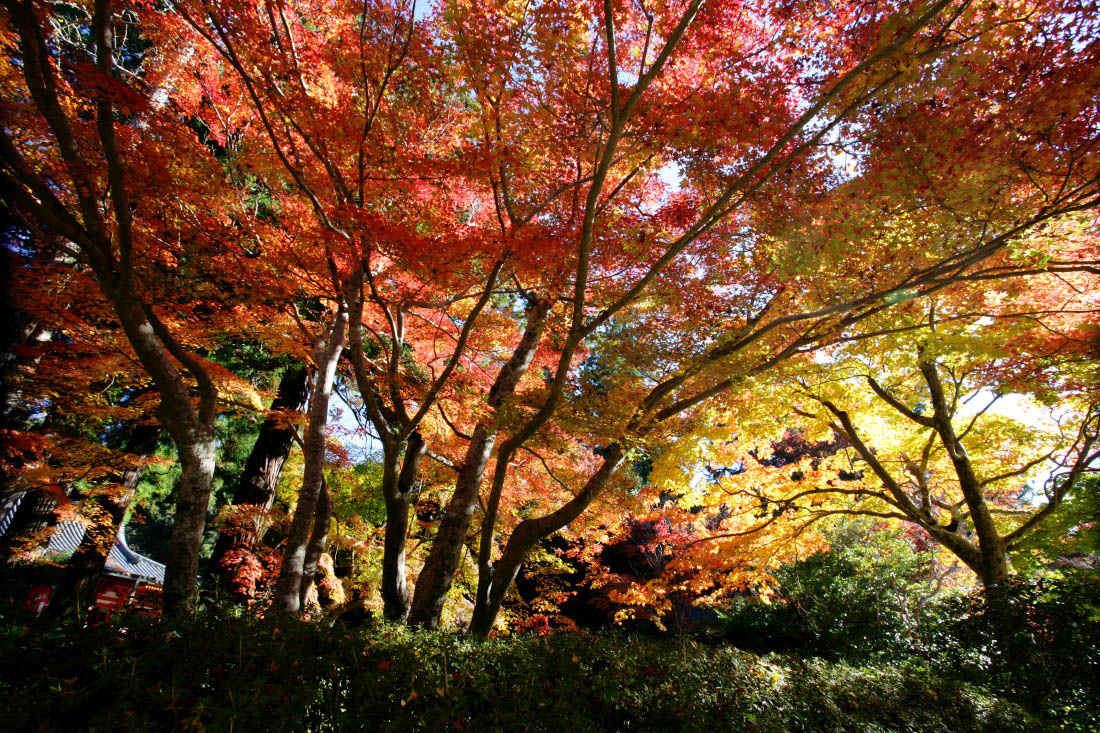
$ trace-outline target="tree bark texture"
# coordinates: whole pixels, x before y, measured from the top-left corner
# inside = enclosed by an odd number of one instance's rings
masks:
[[[238,602],[249,601],[248,584],[241,577],[245,565],[238,556],[248,554],[256,543],[266,515],[272,507],[281,473],[293,444],[295,430],[278,415],[272,415],[265,419],[233,492],[232,505],[233,514],[222,525],[209,564],[209,575],[212,582]],[[272,411],[301,411],[305,406],[307,398],[307,372],[304,366],[296,365],[287,370],[281,378],[276,396],[271,406]]]
[[[406,579],[406,544],[408,533],[410,505],[415,495],[415,485],[419,463],[427,449],[420,432],[413,432],[407,441],[399,473],[394,477],[392,468],[385,472],[383,490],[387,516],[384,542],[382,592],[385,619],[402,622],[408,614],[410,598]]]
[[[501,368],[487,398],[487,405],[494,415],[476,425],[458,474],[454,491],[448,503],[427,559],[418,578],[409,615],[409,623],[430,628],[438,627],[445,599],[450,589],[477,501],[483,475],[493,450],[498,432],[500,412],[507,404],[531,363],[545,327],[551,304],[546,299],[538,299],[528,308],[526,325],[522,336],[511,357]]]
[[[966,450],[956,433],[951,421],[954,411],[949,405],[935,363],[922,360],[919,367],[928,386],[933,408],[933,420],[935,428],[952,462],[977,535],[981,561],[979,574],[984,586],[991,586],[1002,582],[1008,577],[1007,556],[1005,545],[997,529],[980,483]]]
[[[183,444],[177,443],[181,467],[181,476],[176,488],[175,514],[170,534],[168,556],[165,563],[165,579],[163,588],[164,610],[167,615],[187,614],[193,611],[196,599],[199,557],[208,508],[216,457],[216,447],[213,430],[199,429],[194,432],[194,438]]]
[[[303,577],[299,602],[302,609],[306,608],[308,599],[315,584],[319,561],[325,549],[330,530],[333,510],[333,504],[326,482],[323,481],[316,505],[316,513],[303,567]]]
[[[308,424],[303,447],[304,469],[303,480],[284,551],[283,560],[271,609],[276,615],[297,616],[301,609],[301,589],[307,549],[323,479],[323,469],[325,454],[325,431],[335,374],[344,342],[348,313],[342,302],[326,337],[314,349],[314,361],[317,367],[314,375]]]

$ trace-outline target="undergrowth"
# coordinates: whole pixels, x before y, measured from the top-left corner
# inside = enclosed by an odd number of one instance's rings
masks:
[[[9,614],[0,633],[0,709],[6,730],[65,731],[71,730],[402,731],[424,730],[545,731],[1011,731],[1040,729],[1043,725],[1022,708],[977,687],[910,664],[855,665],[779,655],[759,655],[728,647],[612,634],[509,637],[478,642],[453,634],[388,627],[354,631],[301,622],[277,622],[211,614],[173,624],[137,616],[83,628],[70,618],[49,625]]]

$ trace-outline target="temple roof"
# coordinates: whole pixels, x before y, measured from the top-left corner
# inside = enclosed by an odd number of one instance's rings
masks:
[[[125,537],[125,524],[119,530],[106,562],[105,572],[115,575],[138,579],[149,583],[162,584],[166,566],[134,552],[128,547]],[[81,522],[66,521],[58,523],[47,547],[47,553],[70,554],[76,551],[85,533],[85,527]]]

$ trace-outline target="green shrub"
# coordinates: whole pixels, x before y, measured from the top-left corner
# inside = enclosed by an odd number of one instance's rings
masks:
[[[720,610],[718,620],[710,630],[717,637],[735,645],[760,652],[786,652],[859,662],[878,656],[894,656],[909,649],[925,614],[923,577],[931,562],[931,553],[915,549],[913,539],[903,532],[875,528],[868,522],[848,522],[829,531],[831,549],[784,566],[774,573],[777,583],[774,596],[768,604],[755,597],[737,598]]]
[[[987,591],[940,603],[936,620],[926,624],[918,653],[933,661],[940,673],[962,679],[982,679],[987,688],[1046,715],[1056,727],[1066,730],[1100,730],[1100,579],[1095,573],[1076,572],[1039,579],[1018,579]]]
[[[721,640],[759,652],[783,652],[851,661],[906,659],[934,671],[942,679],[976,682],[1003,699],[1013,700],[1041,717],[1055,730],[1100,731],[1100,579],[1094,571],[1067,570],[1038,579],[1016,579],[1001,587],[960,596],[944,596],[931,602],[915,603],[913,577],[919,577],[922,557],[912,551],[905,537],[886,532],[859,534],[857,525],[849,525],[834,537],[833,549],[779,569],[776,599],[770,605],[753,598],[738,599],[725,608],[713,631]]]
[[[561,731],[753,730],[760,731],[940,731],[1037,729],[1039,722],[1021,708],[974,687],[904,665],[863,667],[749,653],[732,648],[616,635],[567,634],[502,638],[476,643],[464,637],[387,627],[354,633],[313,624],[208,616],[174,625],[138,617],[82,629],[69,620],[54,625],[9,621],[0,630],[0,658],[19,661],[0,667],[0,716],[7,730],[90,731],[141,730],[385,731],[440,730]]]

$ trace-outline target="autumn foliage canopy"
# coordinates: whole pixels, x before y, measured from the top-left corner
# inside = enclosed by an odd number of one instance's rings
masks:
[[[272,613],[299,615],[342,498],[332,413],[339,393],[362,429],[342,442],[369,445],[379,469],[371,487],[380,508],[378,591],[387,617],[435,628],[461,582],[469,629],[489,633],[527,556],[555,532],[595,548],[643,521],[660,528],[667,557],[647,580],[605,579],[625,607],[666,607],[675,593],[766,586],[769,569],[823,546],[818,530],[830,516],[859,514],[916,527],[990,585],[1008,576],[1010,552],[1096,470],[1098,418],[1096,384],[1100,178],[1100,16],[1094,3],[1061,1],[657,0],[445,0],[428,8],[400,0],[79,0],[69,3],[4,0],[0,23],[0,168],[11,305],[25,316],[6,343],[4,479],[12,490],[48,490],[61,503],[77,483],[125,493],[124,469],[148,464],[104,436],[145,424],[164,427],[180,469],[164,587],[168,611],[192,608],[213,479],[225,450],[215,428],[226,415],[250,417],[283,435],[283,454],[239,516],[237,544],[257,544],[289,450],[295,475],[270,586]],[[300,370],[304,399],[271,405],[263,381],[221,355],[243,343]],[[984,405],[1006,395],[1044,416],[1022,420]],[[439,511],[421,521],[426,499]]]

